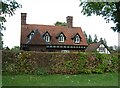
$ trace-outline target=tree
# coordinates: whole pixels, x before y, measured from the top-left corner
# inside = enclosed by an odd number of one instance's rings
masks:
[[[84,31],[83,33],[87,41],[88,38],[86,32]]]
[[[3,47],[3,43],[2,38],[3,35],[0,30],[0,51]]]
[[[92,42],[97,43],[98,41],[98,39],[96,33],[94,36],[94,41]]]
[[[67,23],[63,22],[60,22],[58,21],[53,25],[58,26],[67,26]]]
[[[103,42],[106,46],[107,44],[107,42],[105,38],[104,38]]]
[[[91,35],[90,34],[87,40],[88,45],[89,44],[93,43]]]
[[[120,32],[120,16],[119,18],[120,14],[120,1],[118,2],[85,2],[85,0],[81,2],[80,5],[82,7],[82,11],[81,11],[84,15],[91,16],[93,14],[99,16],[101,15],[105,19],[108,24],[110,22],[108,21],[112,21],[117,25],[115,27],[111,27],[114,31],[119,32]]]
[[[4,25],[4,22],[8,21],[5,19],[5,18],[7,14],[10,16],[12,16],[16,13],[14,13],[16,9],[21,7],[20,3],[19,5],[15,0],[2,0],[1,2],[0,0],[0,49],[2,49],[2,45],[1,44],[3,44],[2,39],[3,34],[2,33],[1,31],[6,29]]]

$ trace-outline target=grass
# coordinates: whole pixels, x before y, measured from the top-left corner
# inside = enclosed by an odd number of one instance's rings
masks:
[[[3,75],[2,80],[2,85],[5,86],[118,86],[118,73],[107,73],[103,74],[88,74],[90,75],[86,74],[72,75],[62,75],[58,74],[54,75],[50,75],[42,76],[44,75],[39,76],[35,75],[10,75],[12,76],[8,75]]]

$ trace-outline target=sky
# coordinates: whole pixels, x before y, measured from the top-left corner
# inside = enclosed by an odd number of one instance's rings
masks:
[[[98,37],[99,40],[101,37],[106,39],[107,41],[107,45],[110,46],[118,45],[118,33],[114,32],[113,31],[110,27],[114,26],[114,23],[110,22],[111,23],[106,23],[106,21],[100,16],[94,16],[88,17],[82,14],[81,12],[82,8],[80,6],[79,8],[80,1],[78,0],[16,0],[18,3],[22,4],[22,8],[16,10],[14,15],[10,17],[8,16],[6,17],[7,21],[5,24],[7,30],[3,31],[4,37],[3,36],[4,46],[7,46],[11,48],[15,46],[20,46],[20,42],[21,26],[21,13],[27,13],[27,24],[39,24],[50,25],[54,25],[55,21],[66,22],[66,17],[69,16],[73,16],[73,26],[76,27],[81,27],[83,32],[84,30],[89,36],[89,34],[94,38],[95,33]]]

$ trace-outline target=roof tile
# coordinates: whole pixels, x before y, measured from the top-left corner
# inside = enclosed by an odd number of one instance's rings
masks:
[[[56,45],[86,45],[86,46],[88,45],[86,41],[85,37],[80,27],[75,27],[69,28],[62,26],[58,26],[44,25],[28,24],[25,25],[21,25],[21,44],[26,44],[26,43],[28,40],[27,36],[31,33],[31,31],[35,30],[37,29],[39,33],[36,34],[38,35],[35,35],[33,39],[32,39],[30,44],[47,44],[49,43],[45,43],[43,38],[42,37],[47,30],[51,36],[51,40],[49,44]],[[63,32],[66,37],[66,39],[64,43],[59,43],[59,42],[56,38],[56,36],[60,33]],[[81,39],[81,40],[80,44],[75,44],[71,38],[76,34],[78,33],[80,35]]]

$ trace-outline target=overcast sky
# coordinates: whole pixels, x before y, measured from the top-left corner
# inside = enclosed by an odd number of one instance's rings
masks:
[[[92,35],[93,39],[95,34],[97,34],[99,40],[101,37],[106,39],[107,41],[108,46],[118,45],[118,34],[114,32],[110,28],[111,26],[115,26],[114,25],[112,22],[108,24],[108,22],[106,25],[106,22],[102,17],[96,16],[87,17],[85,16],[81,13],[81,9],[79,6],[80,3],[79,0],[15,0],[18,2],[23,5],[21,9],[17,9],[14,16],[10,17],[7,17],[6,28],[7,28],[6,31],[2,32],[4,33],[3,41],[4,39],[4,46],[7,46],[11,48],[11,47],[15,46],[19,46],[20,44],[21,22],[21,14],[19,13],[27,13],[27,24],[36,24],[53,25],[57,21],[66,22],[66,17],[69,16],[73,16],[73,26],[76,27],[81,27],[83,31],[84,31],[88,34]]]

